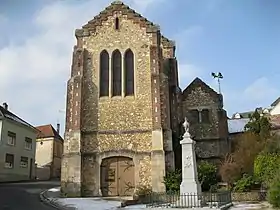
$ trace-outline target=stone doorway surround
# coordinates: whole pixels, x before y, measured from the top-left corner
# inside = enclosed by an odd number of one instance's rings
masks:
[[[100,183],[102,196],[129,196],[133,195],[135,187],[135,179],[134,164],[132,159],[131,158],[120,156],[116,156],[118,157],[111,157],[103,159],[101,165],[100,171],[101,175]]]
[[[101,172],[102,164],[103,160],[114,158],[121,158],[130,159],[134,166],[133,172],[134,171],[133,175],[131,174],[133,177],[134,185],[134,189],[129,192],[132,192],[132,196],[135,193],[137,185],[139,184],[140,180],[139,176],[140,170],[140,162],[145,156],[150,155],[148,152],[136,152],[129,150],[118,150],[114,151],[112,150],[110,151],[106,151],[96,154],[96,159],[98,163],[99,167],[97,167],[97,170],[95,175],[96,179],[96,184],[99,186],[95,186],[99,189],[99,196],[105,196],[107,195],[103,195],[102,190],[101,182],[102,182]]]

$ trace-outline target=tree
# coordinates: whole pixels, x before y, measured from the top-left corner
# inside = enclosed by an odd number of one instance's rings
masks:
[[[241,177],[244,173],[248,174],[252,174],[253,173],[254,165],[254,161],[256,157],[263,148],[264,146],[264,142],[260,140],[259,136],[251,132],[246,132],[240,136],[237,140],[237,143],[236,148],[232,155],[232,157],[235,163],[239,166],[240,170],[240,175]]]
[[[216,184],[217,184],[218,180],[217,175],[217,167],[213,164],[210,163],[206,161],[201,161],[198,165],[198,179],[201,184],[202,190],[203,191],[209,191],[211,187],[212,186]]]
[[[280,140],[279,135],[275,134],[272,134],[270,138],[266,143],[264,147],[263,152],[269,154],[280,154]]]
[[[229,186],[232,187],[236,180],[237,181],[240,177],[241,179],[241,173],[239,165],[234,161],[233,156],[232,154],[228,154],[224,157],[226,158],[223,160],[219,169],[219,173],[221,177],[222,181],[228,183]]]
[[[250,116],[250,120],[245,126],[245,130],[253,133],[260,136],[262,140],[264,140],[268,139],[271,135],[270,133],[271,129],[271,123],[270,123],[268,118],[264,116],[261,116],[257,109],[256,109],[254,113]]]

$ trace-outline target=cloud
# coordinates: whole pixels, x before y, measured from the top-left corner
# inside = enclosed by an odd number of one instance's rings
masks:
[[[32,19],[26,26],[26,30],[33,30],[30,36],[26,37],[21,45],[13,45],[13,37],[9,37],[9,44],[4,47],[0,48],[0,64],[1,68],[0,77],[0,90],[2,102],[8,102],[10,109],[24,119],[35,125],[53,123],[58,119],[62,124],[63,129],[65,113],[62,113],[58,110],[64,110],[65,106],[66,82],[69,78],[73,47],[75,43],[74,30],[81,27],[85,23],[90,20],[112,2],[108,0],[102,1],[93,1],[80,1],[74,4],[67,3],[67,1],[57,1],[48,4],[33,14]],[[133,8],[140,12],[144,12],[148,9],[150,4],[156,4],[165,0],[131,0],[126,2]],[[8,20],[0,15],[0,24]],[[18,30],[17,33],[22,33]]]
[[[213,12],[217,10],[215,9],[218,9],[223,3],[223,1],[221,0],[213,0],[205,2],[206,4],[205,3],[206,10],[209,12]]]
[[[157,5],[161,3],[167,1],[165,0],[132,0],[131,2],[134,7],[137,8],[137,11],[142,13],[146,11],[149,6],[153,5]],[[129,4],[129,1],[125,1],[128,2]]]
[[[198,25],[194,25],[194,26],[189,27],[186,29],[175,35],[173,38],[176,42],[176,48],[177,46],[179,52],[184,49],[184,53],[179,53],[178,60],[179,66],[178,64],[180,82],[179,80],[180,86],[183,90],[194,78],[203,76],[203,71],[197,64],[193,63],[184,57],[180,56],[181,55],[185,55],[186,50],[190,49],[191,48],[191,44],[196,42],[199,35],[200,36],[203,32],[203,27]]]
[[[228,111],[230,115],[236,112],[241,112],[253,110],[254,108],[261,107],[269,107],[271,103],[267,104],[267,102],[272,102],[278,98],[279,96],[279,91],[274,87],[270,83],[268,78],[264,77],[260,77],[247,86],[243,91],[236,87],[233,90],[231,87],[227,87],[225,83],[225,85],[224,91],[222,85],[222,91],[224,96],[225,106]]]
[[[177,45],[181,47],[179,48],[183,48],[187,46],[185,45],[189,45],[194,42],[192,41],[195,39],[197,40],[198,37],[202,35],[204,30],[202,26],[196,25],[189,27],[184,30],[181,32],[174,36],[174,40],[177,40]]]
[[[256,80],[250,85],[245,89],[244,93],[244,97],[249,97],[252,102],[261,103],[264,101],[267,101],[268,98],[271,98],[271,96],[275,96],[277,95],[279,91],[275,88],[274,88],[266,77],[261,77]]]
[[[178,75],[180,79],[179,83],[181,88],[184,89],[186,88],[189,83],[197,77],[201,77],[199,76],[203,75],[203,71],[198,67],[196,65],[190,64],[180,64],[180,62],[178,66],[179,70]]]
[[[5,25],[8,21],[8,18],[2,14],[0,14],[0,26],[1,26]]]

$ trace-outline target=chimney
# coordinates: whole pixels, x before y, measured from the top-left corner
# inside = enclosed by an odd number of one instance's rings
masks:
[[[57,133],[60,134],[60,125],[61,124],[57,123]]]
[[[8,105],[5,101],[3,104],[4,109],[7,110],[8,110]]]

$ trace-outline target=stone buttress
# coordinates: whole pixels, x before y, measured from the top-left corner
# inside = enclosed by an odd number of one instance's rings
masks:
[[[125,157],[133,160],[135,176],[135,189],[142,186],[151,187],[154,192],[162,192],[166,189],[163,181],[166,171],[174,169],[174,156],[172,144],[172,126],[178,121],[177,116],[170,116],[175,113],[171,106],[176,100],[175,86],[178,86],[177,65],[175,57],[175,46],[173,42],[163,37],[158,26],[153,24],[121,2],[116,1],[80,29],[76,30],[77,45],[74,50],[71,77],[68,82],[65,145],[62,167],[61,182],[62,191],[68,195],[101,196],[101,167],[104,161],[112,158]],[[131,50],[134,54],[134,87],[135,91],[133,95],[126,96],[124,90],[125,85],[122,81],[122,92],[117,96],[112,96],[112,55],[117,49],[120,53],[123,61],[126,50]],[[105,51],[109,55],[109,95],[100,97],[100,54]],[[170,61],[168,67],[173,74],[164,72],[164,60]],[[124,66],[122,61],[122,75],[124,74]]]

